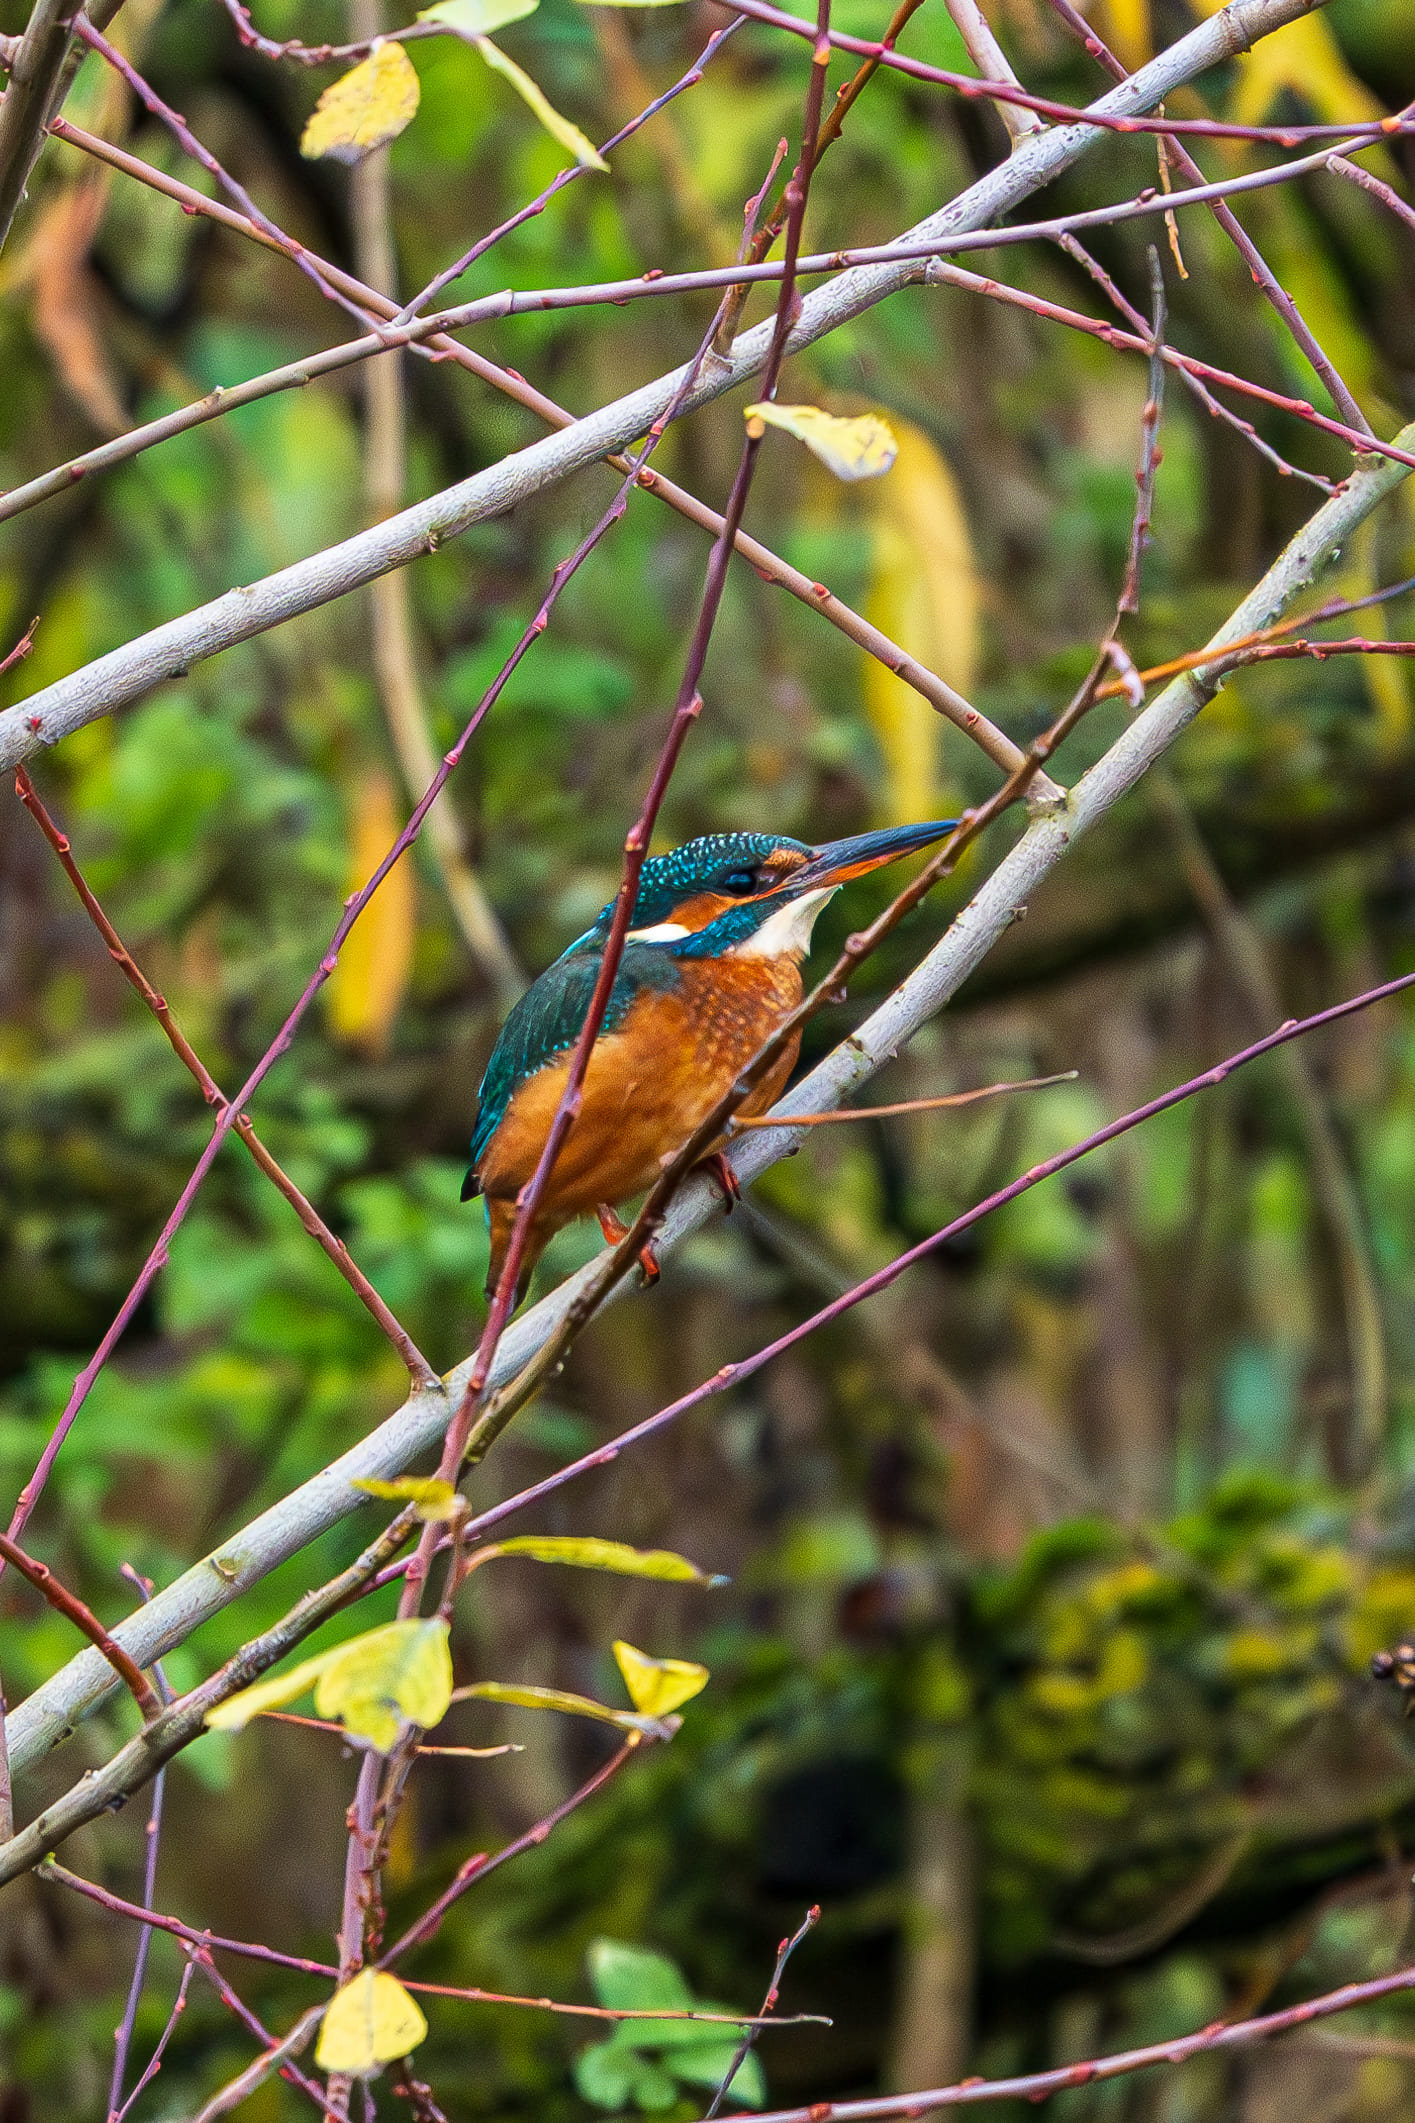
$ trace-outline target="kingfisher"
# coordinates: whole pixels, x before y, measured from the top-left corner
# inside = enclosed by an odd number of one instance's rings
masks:
[[[529,1230],[517,1292],[518,1304],[545,1245],[569,1221],[594,1213],[610,1244],[626,1235],[616,1208],[647,1188],[803,998],[802,968],[817,917],[842,884],[948,836],[956,819],[885,828],[814,847],[787,836],[734,832],[701,837],[644,862],[621,960],[583,1084],[581,1107],[563,1143]],[[482,1081],[462,1201],[484,1195],[491,1239],[487,1293],[495,1291],[515,1223],[517,1196],[532,1176],[559,1105],[602,963],[615,906],[613,901],[514,1006],[502,1029]],[[800,1036],[797,1031],[741,1107],[743,1115],[762,1114],[774,1104],[795,1065]],[[720,1144],[702,1160],[732,1203],[737,1186]],[[647,1246],[640,1257],[647,1280],[657,1278],[657,1262]]]

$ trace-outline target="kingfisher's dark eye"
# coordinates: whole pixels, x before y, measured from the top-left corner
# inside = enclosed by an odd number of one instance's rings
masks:
[[[744,868],[728,871],[721,880],[722,890],[731,895],[745,897],[753,893],[757,888],[757,875],[754,869]]]

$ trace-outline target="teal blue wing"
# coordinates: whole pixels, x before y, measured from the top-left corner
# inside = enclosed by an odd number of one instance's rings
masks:
[[[601,964],[601,951],[576,944],[541,975],[511,1011],[500,1034],[480,1088],[478,1113],[471,1144],[471,1165],[463,1185],[461,1200],[470,1200],[481,1190],[475,1173],[520,1083],[575,1046],[584,1026]],[[678,970],[662,947],[629,945],[612,989],[603,1029],[612,1032],[622,1023],[635,996],[644,986],[667,986],[679,979]]]

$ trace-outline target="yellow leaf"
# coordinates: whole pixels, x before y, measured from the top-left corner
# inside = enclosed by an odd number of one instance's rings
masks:
[[[358,1637],[327,1655],[316,1684],[315,1707],[320,1717],[341,1718],[349,1731],[369,1740],[382,1753],[393,1747],[403,1721],[428,1729],[440,1722],[450,1704],[453,1678],[448,1642],[449,1624],[443,1619],[419,1620],[394,1621]]]
[[[814,406],[758,403],[743,408],[750,432],[760,433],[759,422],[774,426],[796,437],[842,481],[874,480],[890,470],[896,458],[896,437],[887,423],[877,415],[836,417]]]
[[[325,2013],[315,2054],[315,2062],[321,2070],[367,2076],[384,2064],[405,2056],[427,2037],[427,2022],[415,2001],[395,1976],[380,1970],[364,1969],[337,1993]]]
[[[547,1710],[588,1717],[617,1726],[621,1729],[642,1730],[645,1722],[643,1715],[613,1709],[573,1693],[529,1684],[506,1684],[488,1681],[469,1685],[458,1691],[459,1699],[478,1699],[532,1709]]]
[[[440,1478],[404,1476],[388,1481],[371,1478],[355,1478],[351,1483],[352,1487],[379,1498],[410,1503],[416,1507],[419,1519],[426,1523],[446,1523],[459,1516],[464,1507],[464,1501],[452,1484]]]
[[[401,134],[417,112],[420,94],[419,79],[402,46],[394,40],[379,43],[367,58],[322,93],[301,138],[301,154],[309,159],[330,158],[352,165]]]
[[[548,133],[584,167],[606,173],[610,166],[582,131],[553,107],[534,80],[486,37],[478,35],[471,39],[488,64],[510,82]]]
[[[258,1682],[210,1709],[204,1717],[208,1728],[235,1732],[241,1730],[255,1717],[267,1711],[280,1708],[309,1691],[323,1669],[329,1654],[322,1654],[298,1664],[282,1675]]]
[[[914,425],[900,422],[894,475],[870,497],[875,549],[865,615],[896,642],[964,694],[971,694],[976,675],[980,600],[971,541],[959,491],[948,467],[930,438]],[[884,757],[885,787],[882,809],[887,823],[904,822],[936,816],[940,719],[919,695],[872,657],[864,670],[864,702]]]
[[[349,934],[326,988],[330,1028],[337,1039],[371,1054],[386,1052],[411,971],[416,928],[415,878],[411,859],[406,854],[389,872]],[[378,770],[363,778],[357,793],[353,826],[353,855],[348,890],[359,890],[380,864],[401,828],[391,780]]]
[[[595,1538],[521,1536],[498,1543],[488,1554],[519,1554],[541,1561],[644,1578],[694,1582],[714,1586],[729,1582],[724,1577],[706,1574],[685,1558],[671,1551],[643,1551],[614,1541]]]
[[[314,1687],[316,1712],[323,1718],[342,1718],[346,1728],[386,1752],[394,1743],[403,1720],[428,1728],[439,1723],[451,1700],[452,1674],[446,1621],[434,1620],[395,1620],[298,1664],[282,1676],[255,1684],[207,1712],[205,1722],[211,1728],[238,1732],[255,1716],[283,1706]]]
[[[615,1657],[636,1710],[645,1715],[661,1718],[693,1698],[704,1688],[710,1677],[708,1669],[697,1663],[672,1659],[655,1660],[621,1639],[616,1640],[613,1646]]]

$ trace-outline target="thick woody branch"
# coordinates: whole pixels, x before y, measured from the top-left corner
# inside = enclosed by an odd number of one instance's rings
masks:
[[[748,1183],[797,1145],[804,1131],[790,1129],[791,1113],[811,1114],[841,1104],[877,1071],[945,1004],[1003,935],[1076,836],[1098,823],[1180,736],[1217,688],[1214,673],[1186,672],[1173,680],[1075,787],[1064,809],[1038,816],[923,962],[881,1007],[789,1094],[781,1104],[782,1129],[755,1131],[733,1155],[738,1177]],[[120,1625],[114,1634],[141,1664],[184,1641],[195,1628],[367,1499],[350,1485],[355,1478],[396,1476],[444,1435],[447,1403],[439,1397],[418,1396],[330,1467],[272,1507]],[[1406,474],[1389,460],[1359,467],[1342,491],[1317,511],[1216,635],[1209,648],[1216,653],[1279,619]],[[8,1726],[12,1761],[24,1768],[52,1749],[109,1695],[112,1676],[95,1653],[80,1655],[11,1713]],[[513,1378],[555,1330],[594,1271],[593,1264],[512,1323],[501,1343],[491,1384]],[[718,1204],[712,1188],[696,1182],[682,1193],[666,1220],[660,1246],[668,1250],[707,1220]],[[471,1370],[470,1358],[447,1377],[448,1391],[461,1395]],[[1415,425],[1400,440],[1415,443]]]
[[[1018,88],[1022,86],[994,34],[977,0],[947,0],[948,10],[970,55],[984,78]],[[1037,112],[1022,105],[999,99],[994,106],[1014,145],[1044,130],[1044,121]]]
[[[50,686],[0,716],[0,766],[16,764],[35,750],[139,698],[157,684],[187,672],[193,664],[338,597],[429,552],[474,523],[505,511],[648,432],[676,401],[684,414],[755,378],[765,364],[774,331],[768,322],[741,336],[730,357],[710,363],[686,391],[687,369],[680,369],[347,541],[171,621]],[[1313,0],[1236,0],[1096,103],[1095,111],[1111,119],[1145,111],[1186,80],[1311,10]],[[1074,163],[1099,137],[1092,124],[1058,126],[1021,147],[1009,160],[905,235],[904,242],[920,244],[988,226]],[[907,261],[851,269],[805,297],[788,348],[796,352],[862,314],[916,278],[918,265]]]
[[[41,146],[51,102],[60,83],[76,16],[81,10],[82,0],[37,0],[26,29],[9,62],[9,84],[0,103],[0,247],[2,249]]]
[[[1021,763],[1022,751],[959,693],[828,589],[788,564],[758,540],[739,529],[734,551],[760,574],[824,616],[859,647],[885,664],[981,748],[1006,773]],[[302,386],[328,356],[317,356],[207,398],[77,457],[0,498],[0,521],[70,488],[79,479],[127,460],[138,451],[272,389]],[[169,197],[190,214],[206,216],[274,251],[282,248],[246,217],[62,119],[55,128],[59,138]],[[524,379],[441,332],[425,343],[414,336],[421,324],[410,331],[408,343],[457,364],[560,430],[574,426],[574,417]],[[644,468],[637,483],[714,538],[722,531],[722,515],[657,471]],[[399,314],[394,303],[321,257],[315,261],[322,276],[379,318],[391,321]],[[1050,799],[1060,792],[1042,775],[1033,784],[1035,796]],[[615,472],[627,472],[628,458],[613,452],[604,461]]]
[[[89,1773],[0,1848],[0,1886],[32,1868],[79,1826],[121,1806],[171,1759],[201,1734],[209,1710],[252,1683],[362,1589],[396,1553],[416,1524],[412,1511],[405,1511],[344,1571],[297,1603],[279,1623],[246,1645],[211,1678],[157,1715],[101,1769]]]
[[[360,306],[388,316],[391,324],[249,378],[237,386],[218,388],[39,475],[0,496],[0,523],[70,488],[78,479],[128,460],[141,451],[246,405],[404,347],[445,356],[455,344],[442,335],[521,315],[667,299],[731,287],[734,297],[752,285],[780,280],[780,263],[759,263],[668,273],[658,270],[608,282],[502,291],[428,316],[399,322],[391,302],[319,260],[319,274],[351,299],[358,289]],[[811,276],[872,264],[916,264],[925,277],[938,277],[943,257],[1048,239],[1074,246],[1074,233],[1155,216],[1170,217],[1175,209],[1281,185],[1333,164],[1325,149],[1300,159],[1162,196],[1145,190],[1138,197],[1049,219],[890,245],[850,247],[799,259],[796,273]],[[1365,428],[1327,419],[1319,423],[1358,450],[1387,448]],[[217,217],[280,248],[245,217],[232,213]],[[1284,408],[1313,423],[1318,419],[1308,401],[1286,398]],[[1242,377],[1208,370],[1233,388],[1264,395]],[[476,366],[464,347],[456,349],[465,366]],[[127,156],[119,166],[132,170],[135,159]],[[212,201],[190,210],[211,213]],[[86,138],[70,127],[65,138]]]

